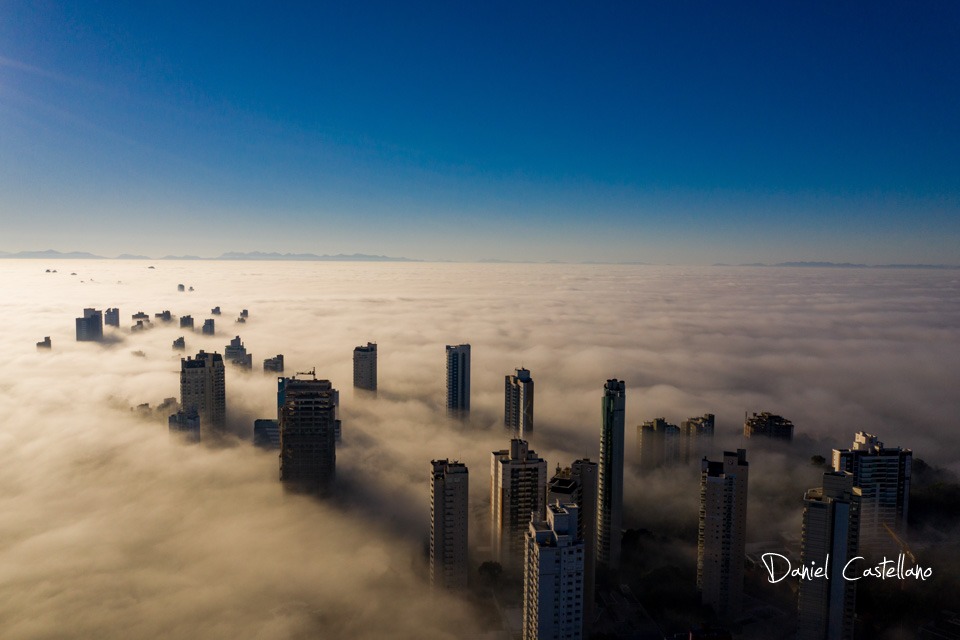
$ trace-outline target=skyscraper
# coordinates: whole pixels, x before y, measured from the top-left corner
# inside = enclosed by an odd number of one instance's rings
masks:
[[[524,579],[523,640],[560,639],[580,640],[583,636],[583,605],[586,595],[583,587],[585,546],[578,534],[578,506],[572,503],[562,504],[558,502],[547,506],[545,520],[534,516],[527,528]]]
[[[505,375],[504,426],[511,431],[513,436],[526,440],[533,431],[534,401],[534,382],[530,376],[530,371],[524,368],[518,368],[515,375]]]
[[[109,326],[113,326],[119,328],[120,324],[120,316],[118,308],[107,308],[104,314],[104,324]]]
[[[721,619],[732,619],[740,613],[742,607],[747,513],[748,467],[745,450],[739,449],[735,452],[724,452],[723,460],[715,462],[704,458],[701,463],[700,510],[698,541],[697,583],[703,603],[711,606]]]
[[[236,336],[225,348],[224,353],[224,358],[230,362],[245,368],[252,368],[252,354],[248,354],[246,349],[240,337]]]
[[[187,412],[181,410],[175,414],[170,415],[168,419],[168,427],[170,434],[178,437],[186,442],[195,443],[200,442],[201,438],[200,423],[200,418],[198,414],[194,409]]]
[[[377,344],[368,342],[366,346],[356,346],[353,353],[353,365],[354,387],[367,390],[377,391]]]
[[[887,526],[900,537],[906,534],[912,466],[912,450],[886,446],[874,435],[861,431],[856,434],[852,449],[833,450],[832,461],[834,471],[852,472],[854,485],[860,487],[862,492],[860,522],[860,548],[871,553],[897,553],[900,548],[888,531]]]
[[[715,422],[714,414],[704,414],[703,416],[695,417],[682,422],[680,426],[680,460],[684,463],[701,458],[709,453],[714,434]]]
[[[538,457],[535,451],[528,450],[528,442],[518,439],[511,439],[510,449],[492,452],[491,463],[491,509],[492,545],[494,554],[505,570],[517,568],[522,564],[524,551],[524,537],[532,512],[542,521],[545,511],[546,475],[546,461]]]
[[[226,423],[224,362],[220,353],[208,353],[202,350],[193,358],[181,358],[180,389],[182,411],[186,412],[195,411],[200,416],[201,426],[204,435],[210,435],[212,431],[224,429]]]
[[[448,413],[462,416],[468,413],[470,409],[470,368],[471,348],[469,344],[463,344],[455,346],[446,345],[447,393],[447,399],[446,404]]]
[[[329,380],[319,380],[312,374],[312,379],[279,378],[277,399],[281,449],[280,458],[280,479],[287,490],[325,495],[331,491],[335,477],[336,449],[336,391]]]
[[[827,577],[800,580],[798,600],[798,625],[797,640],[849,640],[853,639],[856,589],[856,582],[844,579],[843,571],[848,561],[857,556],[861,493],[860,489],[854,486],[853,475],[846,472],[828,472],[823,474],[823,487],[808,490],[805,495],[801,547],[801,564],[806,567],[827,568]]]
[[[597,533],[597,557],[598,571],[606,575],[615,574],[619,567],[620,560],[623,493],[624,436],[625,414],[625,383],[612,378],[605,383],[602,401],[602,420],[598,482]]]
[[[665,418],[657,418],[653,420],[645,422],[637,427],[637,457],[642,472],[648,472],[661,467],[673,465],[680,461],[680,429],[675,425],[666,422]]]
[[[790,442],[793,436],[794,426],[790,420],[786,419],[781,416],[767,412],[763,412],[759,414],[753,413],[750,418],[745,418],[743,435],[747,438],[756,437],[763,437]]]
[[[103,337],[103,322],[102,311],[91,308],[84,308],[83,317],[75,319],[76,337],[76,341],[100,341]]]
[[[588,637],[593,619],[593,610],[596,580],[597,530],[598,464],[587,459],[573,461],[571,467],[561,469],[558,464],[557,472],[548,484],[547,504],[555,504],[558,500],[561,504],[574,503],[578,506],[578,520],[577,533],[584,546],[584,565],[583,636]]]
[[[469,493],[468,470],[465,464],[445,459],[432,461],[431,488],[430,578],[432,587],[436,589],[458,590],[467,588],[468,576],[468,499]]]

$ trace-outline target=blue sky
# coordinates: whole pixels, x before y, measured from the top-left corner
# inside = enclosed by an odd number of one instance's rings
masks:
[[[231,250],[388,254],[428,259],[604,260],[691,263],[815,260],[960,264],[960,5],[950,2],[888,3],[586,3],[330,3],[282,9],[267,3],[236,3],[218,10],[185,3],[4,3],[0,7],[0,250],[54,249],[117,253],[216,255]]]

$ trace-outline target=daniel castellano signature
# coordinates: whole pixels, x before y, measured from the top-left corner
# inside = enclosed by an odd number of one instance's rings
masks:
[[[831,559],[828,553],[822,566],[818,566],[812,561],[809,566],[804,565],[794,568],[786,556],[775,553],[765,553],[760,557],[769,575],[768,579],[769,583],[777,583],[788,577],[796,577],[804,580],[841,578],[848,581],[856,581],[866,577],[885,579],[915,579],[926,581],[932,574],[932,568],[925,568],[918,565],[906,568],[904,554],[899,554],[896,560],[885,558],[875,565],[863,568],[859,565],[865,560],[861,555],[848,560],[838,575],[830,566]]]

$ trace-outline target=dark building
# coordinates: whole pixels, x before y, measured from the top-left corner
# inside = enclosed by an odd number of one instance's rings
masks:
[[[377,391],[377,344],[368,342],[366,346],[356,346],[353,353],[353,363],[354,387],[372,391]]]
[[[468,343],[454,346],[446,344],[446,370],[447,392],[446,405],[448,413],[453,416],[466,417],[470,410],[470,377],[471,347]]]
[[[311,379],[279,378],[277,395],[280,438],[280,479],[287,490],[325,495],[331,492],[335,478],[337,420],[336,415],[336,391],[329,380],[317,380],[314,375]]]
[[[763,412],[759,414],[753,413],[751,417],[745,419],[743,435],[748,438],[755,437],[763,437],[790,442],[793,436],[794,426],[792,422],[778,415],[767,412]]]
[[[205,319],[202,328],[202,334],[205,335],[211,335],[211,336],[215,334],[215,324],[214,319]]]
[[[172,349],[176,350],[185,350],[185,338],[181,336],[173,341]]]
[[[280,449],[280,436],[279,421],[270,419],[257,419],[254,421],[253,440],[253,444],[258,447],[265,449]]]
[[[704,414],[703,416],[695,417],[682,422],[680,426],[680,458],[683,463],[687,463],[693,460],[697,460],[710,453],[715,430],[715,414]]]
[[[48,335],[43,341],[35,343],[38,350],[47,349],[51,349],[52,347],[51,339]]]
[[[211,309],[211,314],[214,315],[221,315],[221,310],[219,306],[215,307]]]
[[[180,411],[175,414],[169,416],[168,423],[170,434],[182,438],[184,441],[193,443],[200,442],[201,437],[200,424],[200,417],[196,410],[192,410],[186,411]]]
[[[184,292],[185,290],[185,285],[183,284],[178,284],[177,289],[180,292]]]
[[[83,317],[76,318],[76,341],[100,341],[103,337],[103,320],[101,311],[91,308],[85,308]]]
[[[185,315],[180,317],[179,322],[180,328],[185,328],[194,329],[194,321],[191,315]]]
[[[275,357],[264,359],[263,364],[263,368],[264,372],[277,372],[282,373],[284,370],[284,356],[278,353]]]
[[[104,324],[109,326],[113,326],[119,328],[120,324],[120,313],[118,308],[107,308],[104,314]]]

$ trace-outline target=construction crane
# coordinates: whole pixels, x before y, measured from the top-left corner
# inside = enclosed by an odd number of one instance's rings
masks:
[[[882,523],[887,532],[900,548],[901,552],[915,565],[917,564],[916,558],[905,541],[902,540],[891,528],[887,523]]]

